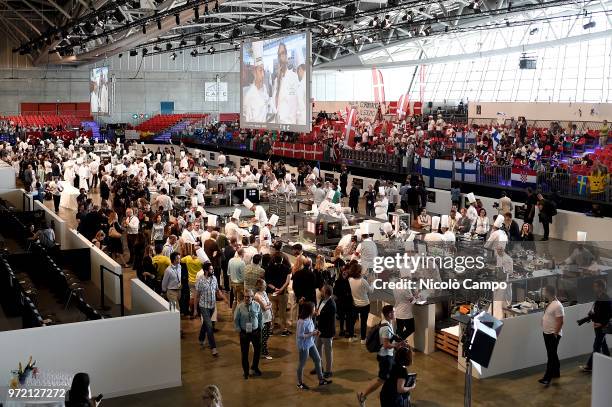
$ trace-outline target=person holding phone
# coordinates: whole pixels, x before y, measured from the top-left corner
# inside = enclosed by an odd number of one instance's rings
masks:
[[[412,374],[407,371],[412,362],[412,352],[408,347],[403,347],[396,350],[394,357],[394,364],[391,370],[389,377],[384,383],[380,393],[380,402],[382,407],[410,407],[410,392],[416,388],[416,374]]]
[[[315,313],[315,305],[311,302],[304,302],[299,309],[299,318],[297,322],[296,337],[299,359],[297,370],[298,389],[306,390],[310,389],[307,385],[303,383],[303,375],[304,367],[309,356],[314,361],[316,373],[319,379],[319,386],[326,385],[333,382],[324,378],[321,367],[321,359],[318,351],[315,345],[315,338],[319,336],[320,332],[315,329],[314,323],[312,318]]]
[[[66,394],[65,407],[97,407],[100,403],[103,397],[101,393],[95,398],[91,397],[90,381],[89,374],[81,372],[76,374],[73,378],[71,386]]]

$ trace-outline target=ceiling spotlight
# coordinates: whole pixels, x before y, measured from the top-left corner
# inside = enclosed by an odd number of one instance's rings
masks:
[[[195,50],[192,50],[190,54],[192,57],[196,57],[198,56],[198,52],[197,49],[193,49]]]
[[[122,58],[123,54],[121,53],[119,53],[118,56],[118,58]]]
[[[390,16],[388,14],[384,19],[383,21],[382,28],[385,29],[389,29],[391,26]]]
[[[142,54],[143,56],[147,55],[148,51],[148,50],[147,48],[143,48],[142,50]]]
[[[158,18],[156,21],[158,30],[161,30],[162,28],[161,21],[162,20]]]
[[[199,45],[203,43],[203,37],[198,35],[195,40],[196,44]]]
[[[536,28],[538,27],[534,28],[529,31],[529,35],[533,35],[537,33],[538,32],[538,28]]]
[[[283,17],[280,22],[280,25],[282,29],[288,29],[291,23],[289,18],[287,17]]]
[[[508,2],[507,11],[510,12],[512,8],[512,2],[510,1]]]
[[[137,51],[135,50],[130,50],[129,55],[133,57],[138,55]]]
[[[183,47],[187,45],[187,43],[185,39],[181,39],[180,44],[179,42],[179,47]]]
[[[118,23],[123,23],[121,22],[125,21],[125,17],[122,12],[118,7],[113,13],[113,16]]]
[[[232,37],[238,37],[242,35],[242,32],[240,28],[237,27],[232,30]]]
[[[156,45],[153,47],[154,51],[159,52],[163,51],[162,50],[162,48],[158,45]]]
[[[367,40],[370,44],[371,43],[374,41],[374,38],[372,37],[368,37]]]
[[[199,21],[200,16],[199,15],[199,6],[196,5],[196,8],[195,6],[193,10],[194,12],[194,17],[195,21]]]
[[[353,43],[354,41],[354,45],[358,45],[359,43],[359,38],[354,38]]]
[[[208,53],[212,55],[213,53],[214,55],[215,50],[216,49],[212,46],[208,49]]]
[[[176,15],[175,13],[175,21],[177,26],[181,24],[180,17],[181,16],[177,13]]]
[[[171,50],[173,46],[172,43],[166,43],[166,50]]]
[[[147,31],[146,29],[146,25],[143,25],[142,27],[142,31],[143,35],[146,35]]]
[[[177,56],[177,54],[173,52],[170,56],[170,58],[173,62],[176,58]]]
[[[587,24],[583,25],[583,27],[586,31],[586,29],[594,28],[596,26],[596,22],[591,20]]]
[[[373,20],[370,20],[369,25],[371,27],[377,27],[379,23],[379,17],[377,16],[375,16]]]
[[[329,28],[327,27],[323,27],[322,29],[322,33],[327,35],[328,33],[329,35]]]
[[[235,50],[239,50],[240,48],[240,44],[239,43],[235,45],[234,48]]]
[[[424,32],[426,36],[429,36],[430,35],[432,31],[432,27],[430,26],[429,26],[425,28]]]
[[[263,30],[262,26],[260,22],[257,22],[254,27],[257,31],[261,31]]]

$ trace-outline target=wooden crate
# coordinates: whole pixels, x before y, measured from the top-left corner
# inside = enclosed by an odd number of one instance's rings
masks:
[[[458,352],[459,338],[456,336],[444,331],[436,331],[435,338],[436,349],[438,349],[455,357],[458,357]]]

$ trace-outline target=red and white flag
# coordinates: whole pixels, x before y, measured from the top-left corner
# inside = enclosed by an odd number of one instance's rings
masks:
[[[399,120],[403,120],[406,116],[410,114],[410,107],[409,96],[407,92],[406,94],[402,95],[399,100],[397,104],[397,116]]]
[[[347,113],[345,121],[345,134],[344,143],[345,145],[349,145],[350,135],[354,125],[355,125],[357,118],[357,109],[350,107],[352,108],[346,107]]]
[[[372,80],[374,96],[374,101],[377,103],[385,103],[385,97],[384,82],[382,72],[376,68],[372,68]]]

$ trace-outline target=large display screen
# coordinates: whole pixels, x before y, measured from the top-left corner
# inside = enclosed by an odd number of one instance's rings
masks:
[[[309,31],[296,34],[258,41],[246,42],[242,46],[241,61],[241,128],[258,128],[298,132],[311,132],[311,105],[310,101],[311,87],[311,40]]]
[[[109,115],[109,82],[108,67],[100,67],[98,68],[92,68],[90,75],[90,99],[91,113],[96,114]]]

